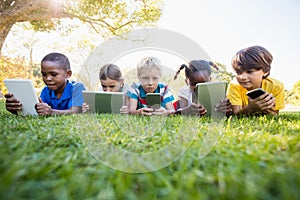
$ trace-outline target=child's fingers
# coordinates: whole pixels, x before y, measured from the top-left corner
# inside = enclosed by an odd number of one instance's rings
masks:
[[[84,113],[88,111],[89,109],[89,105],[87,103],[83,103],[81,109],[82,109],[82,113]]]
[[[8,93],[3,96],[7,99],[9,98],[13,98],[13,94],[12,93]]]
[[[154,111],[153,108],[142,108],[142,111],[147,112],[153,112]]]
[[[36,110],[37,109],[49,108],[49,105],[45,103],[37,103],[35,106]]]
[[[13,111],[22,110],[22,104],[20,103],[8,103],[10,104],[6,104],[6,109],[10,111]]]
[[[141,114],[146,116],[150,116],[154,113],[152,112],[147,112],[143,110],[142,109]]]
[[[129,110],[128,106],[122,106],[120,109],[120,113],[123,114],[129,114]]]
[[[265,93],[260,96],[254,99],[257,100],[259,100],[257,101],[264,99],[271,94],[268,93]]]
[[[42,116],[46,116],[51,114],[51,106],[47,105],[49,104],[43,103],[37,103],[35,107],[38,114],[38,115]]]

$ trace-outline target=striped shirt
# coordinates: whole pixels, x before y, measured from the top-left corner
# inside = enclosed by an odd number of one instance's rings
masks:
[[[128,90],[126,94],[127,97],[134,99],[138,101],[137,108],[138,109],[145,107],[146,107],[146,93],[144,89],[141,84],[142,83],[134,83]],[[158,86],[153,93],[160,93],[161,97],[161,105],[164,109],[166,104],[171,102],[175,99],[173,95],[167,85],[162,83],[159,83]]]

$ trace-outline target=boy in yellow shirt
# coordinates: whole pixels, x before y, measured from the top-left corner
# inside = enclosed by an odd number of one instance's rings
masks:
[[[241,50],[236,53],[232,59],[232,66],[236,73],[236,82],[230,83],[228,93],[228,97],[232,105],[233,114],[242,115],[246,114],[250,115],[255,114],[278,114],[280,109],[284,108],[284,87],[283,83],[273,78],[268,77],[270,73],[271,65],[273,58],[270,52],[263,47],[259,46],[252,46]],[[266,93],[256,98],[252,99],[245,94],[249,91],[258,88],[262,88]]]

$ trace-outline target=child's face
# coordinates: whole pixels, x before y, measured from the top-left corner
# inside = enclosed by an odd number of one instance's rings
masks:
[[[263,72],[263,71],[261,68],[260,70],[254,69],[250,69],[246,70],[240,70],[235,73],[237,73],[236,78],[238,82],[240,85],[248,90],[252,90],[258,88],[260,88],[262,83],[263,76],[267,74],[268,73]]]
[[[66,70],[60,67],[58,63],[49,61],[46,61],[42,63],[41,68],[41,72],[44,83],[48,86],[50,90],[54,90],[57,93],[61,93],[63,92],[67,82],[67,79],[71,76],[72,72],[69,70],[66,71]]]
[[[146,93],[151,93],[155,91],[155,90],[158,86],[159,81],[161,76],[159,70],[155,68],[151,69],[146,69],[142,70],[140,75],[139,76],[139,80],[142,84],[142,86]]]
[[[209,74],[206,70],[202,70],[204,71],[200,71],[192,72],[190,76],[186,80],[188,84],[192,90],[195,90],[196,86],[197,83],[210,82],[211,80],[211,78]]]
[[[123,86],[123,81],[119,81],[108,78],[104,80],[100,79],[101,84],[103,91],[108,92],[118,92],[120,91],[122,86]]]

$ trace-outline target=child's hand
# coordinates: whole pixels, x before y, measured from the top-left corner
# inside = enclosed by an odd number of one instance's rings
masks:
[[[255,99],[248,98],[249,104],[248,104],[251,109],[255,112],[264,111],[272,109],[275,107],[275,98],[272,94],[266,93],[260,96]]]
[[[122,106],[120,109],[120,113],[123,114],[129,114],[129,110],[128,106],[124,105],[126,106]]]
[[[148,116],[151,116],[153,113],[154,109],[145,107],[143,108],[142,108],[138,110],[140,114]]]
[[[12,93],[9,93],[3,96],[6,98],[5,105],[6,109],[10,112],[14,114],[17,114],[17,110],[18,111],[22,110],[22,104],[18,101],[20,100],[15,99]]]
[[[39,102],[41,103],[37,103],[35,106],[36,112],[37,110],[38,115],[43,116],[48,116],[52,114],[52,110],[50,106],[49,105],[45,103],[39,98]]]
[[[82,113],[84,113],[88,111],[90,109],[88,104],[87,103],[83,103],[82,106],[81,110],[82,108]]]
[[[198,115],[202,116],[206,114],[207,112],[207,111],[204,107],[204,106],[200,104],[192,103],[191,105],[187,107],[182,109],[181,114],[186,115],[195,115],[200,116]]]
[[[226,114],[226,116],[230,116],[232,113],[232,105],[228,98],[226,98],[222,100],[214,107],[216,108],[214,108],[216,112],[218,112]]]
[[[160,109],[155,109],[153,113],[153,115],[157,115],[161,116],[164,115],[168,115],[168,113],[166,109],[162,107],[158,108]]]

